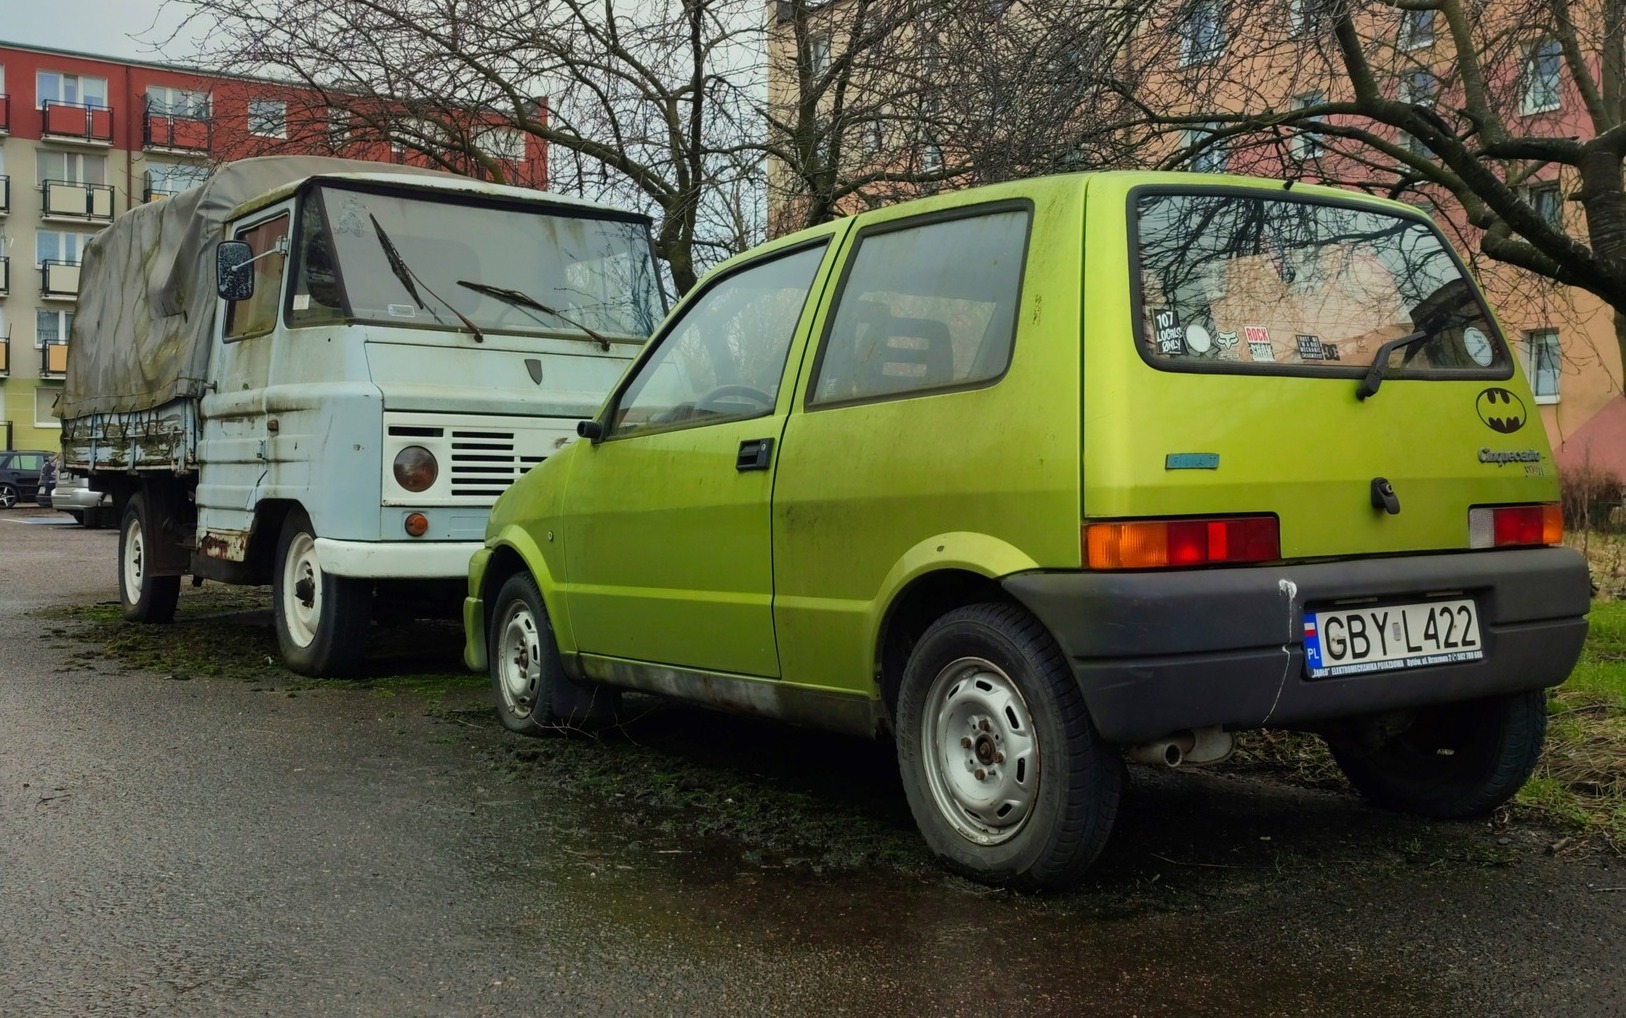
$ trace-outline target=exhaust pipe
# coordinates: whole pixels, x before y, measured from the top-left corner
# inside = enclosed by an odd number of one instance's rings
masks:
[[[1129,747],[1126,751],[1127,758],[1133,762],[1161,765],[1174,768],[1186,763],[1195,764],[1217,763],[1229,757],[1234,749],[1234,736],[1216,726],[1178,732],[1162,739]]]

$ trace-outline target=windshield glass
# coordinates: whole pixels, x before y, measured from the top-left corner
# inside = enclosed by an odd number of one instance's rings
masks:
[[[485,332],[570,332],[576,327],[553,315],[459,285],[459,280],[519,291],[587,328],[612,335],[648,337],[663,314],[649,237],[642,223],[572,216],[567,210],[535,208],[517,204],[471,204],[465,196],[379,194],[327,186],[319,188],[305,205],[296,252],[298,263],[289,319],[294,325],[353,320],[422,327],[464,328],[448,303]],[[415,280],[411,288],[391,265],[376,228],[381,227]]]
[[[1422,331],[1432,338],[1391,352],[1389,376],[1472,373],[1501,378],[1509,369],[1505,345],[1471,284],[1435,230],[1419,220],[1358,207],[1230,193],[1160,194],[1142,195],[1136,202],[1139,263],[1138,324],[1143,353],[1156,366],[1180,370],[1249,366],[1243,370],[1290,374],[1321,373],[1356,374],[1371,365],[1384,343]]]

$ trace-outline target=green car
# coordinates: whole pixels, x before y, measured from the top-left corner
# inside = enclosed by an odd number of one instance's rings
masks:
[[[1567,678],[1585,637],[1590,585],[1582,557],[1562,546],[1555,465],[1528,388],[1491,310],[1438,230],[1413,207],[1327,188],[1211,174],[1101,173],[1028,180],[899,204],[782,238],[719,266],[678,306],[575,442],[534,469],[500,497],[470,571],[465,660],[490,673],[504,724],[529,734],[607,719],[624,688],[835,730],[893,736],[910,805],[929,846],[950,868],[991,883],[1037,888],[1074,882],[1100,853],[1115,819],[1127,758],[1169,765],[1222,760],[1236,731],[1265,727],[1320,732],[1354,785],[1379,804],[1441,818],[1481,814],[1508,800],[1532,772],[1545,734],[1545,690]]]

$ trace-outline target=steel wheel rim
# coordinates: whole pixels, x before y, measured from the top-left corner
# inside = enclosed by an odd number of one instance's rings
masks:
[[[289,544],[284,568],[282,598],[284,620],[288,635],[299,647],[309,646],[315,638],[322,608],[322,574],[313,538],[309,533],[299,532]],[[310,599],[308,603],[301,596],[301,584],[308,584]]]
[[[541,684],[541,662],[540,641],[536,618],[526,603],[516,600],[507,610],[499,627],[498,645],[495,657],[499,687],[507,710],[515,717],[529,717],[538,701]]]
[[[934,679],[925,698],[921,747],[929,787],[937,809],[959,835],[978,845],[998,845],[1015,837],[1023,829],[1037,800],[1040,781],[1041,748],[1025,700],[1016,684],[1003,669],[982,657],[964,657],[949,663]]]
[[[125,596],[128,603],[135,604],[140,600],[144,571],[144,543],[141,524],[139,519],[132,518],[126,526],[123,559],[123,572]]]

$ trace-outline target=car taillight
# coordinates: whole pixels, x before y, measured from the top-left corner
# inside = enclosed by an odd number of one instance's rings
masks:
[[[1272,561],[1280,558],[1279,525],[1274,515],[1225,518],[1094,522],[1084,524],[1085,565],[1093,569],[1130,569],[1175,567]]]
[[[1536,505],[1471,507],[1469,513],[1470,547],[1476,549],[1506,547],[1553,545],[1561,543],[1563,532],[1562,506],[1556,502]]]

